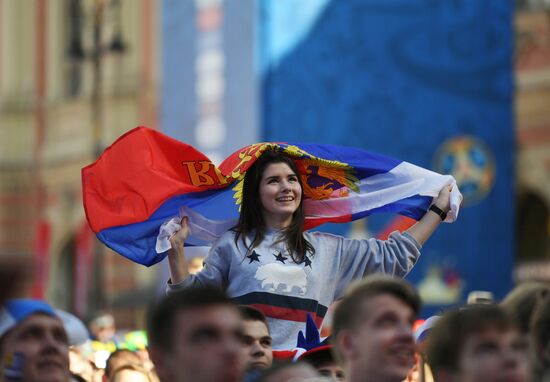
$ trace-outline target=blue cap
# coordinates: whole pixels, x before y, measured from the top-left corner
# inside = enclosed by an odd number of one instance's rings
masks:
[[[6,301],[0,309],[0,337],[31,315],[39,313],[45,314],[60,319],[68,335],[70,345],[76,345],[85,342],[89,337],[88,331],[82,321],[70,313],[55,309],[45,301],[34,299],[12,299]]]

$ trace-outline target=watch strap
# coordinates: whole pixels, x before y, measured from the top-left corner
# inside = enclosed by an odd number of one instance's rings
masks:
[[[447,215],[448,214],[434,204],[433,204],[429,207],[429,211],[431,211],[437,214],[441,219],[443,221],[446,219]]]

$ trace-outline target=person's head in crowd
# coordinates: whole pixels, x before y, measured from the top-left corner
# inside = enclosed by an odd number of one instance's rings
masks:
[[[217,288],[204,287],[202,288],[189,288],[167,296],[151,308],[148,318],[149,351],[160,380],[173,382],[186,381],[239,381],[244,373],[244,360],[242,356],[242,321],[238,309],[227,295]]]
[[[109,355],[106,361],[106,364],[103,377],[104,381],[112,381],[112,375],[113,371],[125,365],[132,364],[141,364],[141,359],[137,353],[126,349],[118,349]]]
[[[500,305],[505,308],[512,316],[520,326],[522,333],[527,334],[529,331],[529,322],[530,324],[532,314],[538,301],[545,296],[550,294],[550,283],[534,281],[521,283],[517,286],[509,293],[505,296]]]
[[[337,358],[343,366],[347,381],[375,380],[381,382],[403,380],[415,361],[415,345],[413,337],[413,325],[417,317],[421,304],[420,297],[414,288],[403,280],[384,276],[371,276],[352,285],[347,291],[335,310],[332,324],[334,349]]]
[[[121,366],[112,371],[110,382],[154,382],[148,370],[136,363],[130,363]]]
[[[69,338],[62,320],[54,309],[44,301],[27,299],[12,299],[5,302],[0,311],[0,381],[18,380],[24,382],[34,382],[42,381],[61,382],[70,381],[71,377],[69,366]]]
[[[427,338],[426,356],[436,382],[473,381],[491,382],[506,381],[525,382],[529,380],[528,346],[524,336],[520,332],[516,323],[506,311],[497,305],[478,305],[445,313],[435,324]]]
[[[470,305],[489,304],[493,304],[495,303],[495,299],[493,293],[489,291],[479,290],[475,290],[477,291],[472,291],[468,294],[467,299],[467,304]]]
[[[304,362],[312,366],[320,376],[325,377],[329,380],[340,382],[345,381],[345,377],[344,370],[336,360],[332,352],[332,345],[323,345],[303,353],[298,359],[299,362]]]
[[[263,368],[270,367],[273,361],[272,344],[272,340],[265,315],[259,310],[249,306],[243,305],[238,306],[243,322],[243,355],[246,360],[246,367],[248,370],[258,368]]]
[[[550,295],[547,295],[540,300],[532,316],[531,322],[530,338],[533,349],[536,380],[542,380],[546,381],[550,380]]]
[[[70,370],[74,378],[76,376],[83,378],[86,381],[92,381],[94,377],[96,370],[93,365],[91,361],[82,354],[78,347],[70,347],[69,354]]]
[[[114,338],[116,330],[115,321],[114,317],[110,314],[106,313],[101,313],[92,319],[89,324],[90,330],[95,340],[102,342],[109,342]]]
[[[131,351],[135,353],[139,357],[140,361],[139,363],[149,371],[154,377],[154,366],[149,356],[148,347],[148,343],[147,334],[145,330],[135,330],[129,332],[125,334],[118,345],[118,349],[123,349]]]
[[[416,344],[416,361],[414,366],[410,369],[407,378],[402,382],[433,382],[434,380],[430,369],[426,362],[425,351],[425,341],[433,326],[441,316],[436,315],[428,317],[427,319],[420,319],[415,322],[414,329],[414,337]]]
[[[332,346],[329,337],[323,339],[315,321],[309,313],[307,316],[305,330],[298,332],[296,348],[297,352],[294,358],[297,362],[305,362],[314,368],[320,376],[328,378],[326,380],[340,381],[344,381],[344,372],[342,367],[336,360],[332,353]]]
[[[255,382],[291,382],[300,381],[317,380],[320,376],[309,364],[300,362],[294,363],[287,360],[282,360],[273,363],[272,367],[265,370]]]

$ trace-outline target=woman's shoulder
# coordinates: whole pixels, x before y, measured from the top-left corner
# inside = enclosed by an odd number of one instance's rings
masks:
[[[235,241],[235,237],[236,233],[230,230],[221,235],[218,239],[211,244],[210,249],[208,254],[208,258],[213,261],[218,258],[229,259],[228,254],[236,254],[240,252],[239,246]]]
[[[212,243],[212,247],[223,246],[227,245],[228,244],[235,243],[235,238],[237,234],[237,232],[232,229],[230,229],[222,234],[217,240]]]
[[[315,251],[315,256],[324,259],[326,264],[331,264],[338,261],[345,237],[327,232],[317,231],[312,232],[308,231],[304,233],[304,238],[311,244]],[[330,257],[325,255],[330,254]],[[330,261],[325,259],[330,259]]]
[[[340,235],[319,231],[306,231],[305,233],[304,231],[304,236],[308,241],[312,242],[335,241],[344,239],[344,237]]]

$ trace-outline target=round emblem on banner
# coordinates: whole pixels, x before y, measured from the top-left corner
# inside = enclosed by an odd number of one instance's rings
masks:
[[[487,145],[478,138],[466,135],[462,135],[448,139],[438,149],[435,156],[434,165],[434,170],[442,174],[451,174],[456,180],[459,188],[464,197],[463,204],[468,205],[474,204],[482,200],[490,191],[494,182],[495,170],[495,163],[493,154]]]

